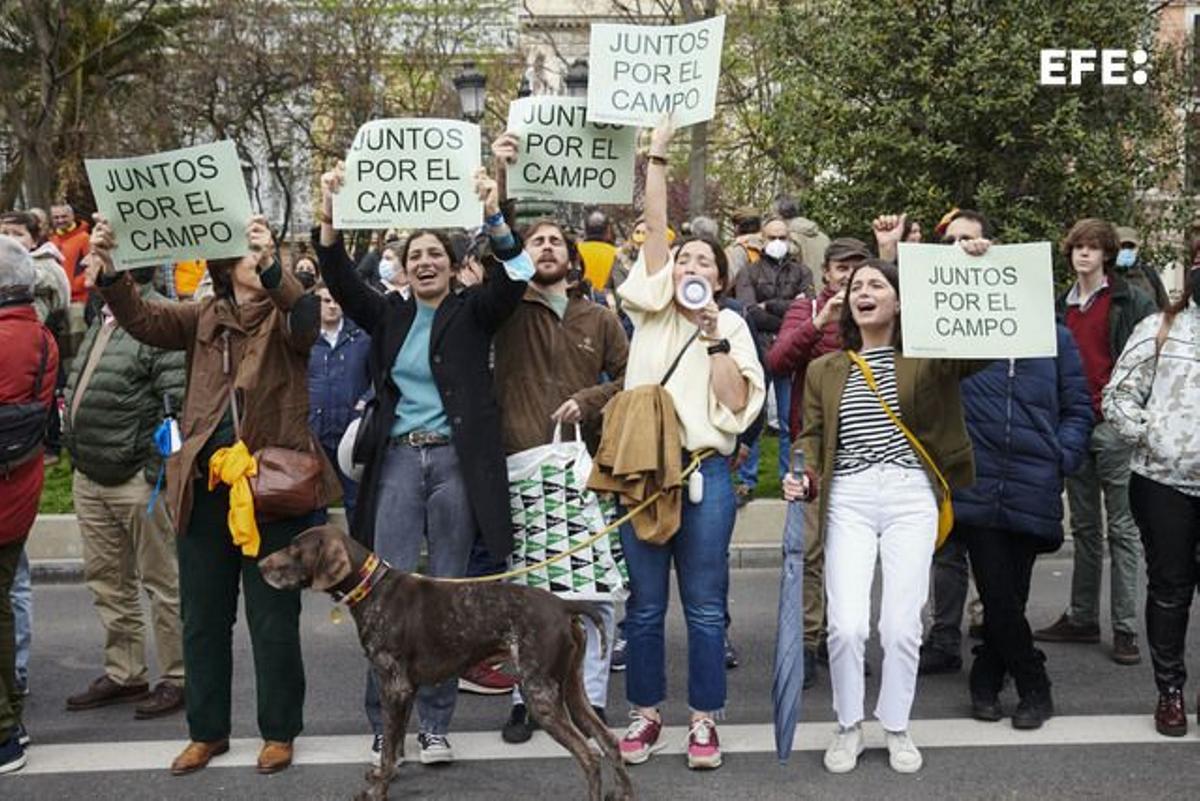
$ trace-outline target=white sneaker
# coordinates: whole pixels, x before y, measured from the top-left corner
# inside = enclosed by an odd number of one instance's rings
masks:
[[[426,765],[453,762],[454,754],[447,738],[443,735],[420,733],[417,738],[420,749],[420,762]]]
[[[850,728],[844,729],[839,727],[832,742],[826,751],[824,757],[824,766],[829,772],[837,774],[847,773],[855,769],[859,757],[864,751],[864,743],[861,725],[856,725]]]
[[[891,768],[898,773],[907,774],[915,773],[920,770],[923,765],[923,758],[907,731],[897,732],[885,731],[885,739],[889,754],[889,760]]]

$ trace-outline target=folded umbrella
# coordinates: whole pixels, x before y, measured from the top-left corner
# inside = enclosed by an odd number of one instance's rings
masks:
[[[777,756],[781,762],[786,762],[790,754],[799,717],[804,672],[803,576],[804,554],[804,505],[799,502],[790,502],[787,509],[783,539],[783,564],[781,576],[775,658],[772,691]]]

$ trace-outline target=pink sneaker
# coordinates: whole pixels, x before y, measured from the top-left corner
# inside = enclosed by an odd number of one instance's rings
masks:
[[[703,718],[693,723],[689,732],[687,751],[688,767],[695,770],[715,769],[721,767],[722,761],[718,735],[715,724],[711,719]]]
[[[628,764],[641,764],[647,761],[652,754],[666,745],[659,740],[662,730],[662,721],[655,721],[634,711],[630,715],[632,720],[619,744],[622,760]]]

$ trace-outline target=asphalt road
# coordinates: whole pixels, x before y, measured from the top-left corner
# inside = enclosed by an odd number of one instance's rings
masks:
[[[1193,730],[1182,740],[1161,739],[1153,731],[1154,687],[1148,663],[1122,668],[1109,660],[1104,646],[1046,646],[1058,717],[1037,733],[1015,733],[1006,721],[984,725],[967,720],[965,673],[921,679],[914,711],[913,735],[925,754],[926,768],[914,777],[893,774],[881,749],[869,750],[853,774],[831,777],[821,766],[821,752],[832,729],[831,693],[823,670],[817,687],[805,694],[799,749],[781,766],[770,749],[770,681],[778,569],[736,570],[733,582],[733,637],[742,654],[742,666],[730,673],[727,719],[721,730],[726,755],[723,769],[703,774],[688,772],[681,755],[682,729],[669,732],[674,747],[631,771],[640,799],[1046,799],[1200,799],[1200,739],[1190,690]],[[249,642],[240,623],[235,638],[234,725],[235,751],[195,776],[172,778],[164,768],[187,738],[183,715],[156,721],[134,721],[129,705],[72,714],[63,711],[64,699],[98,676],[103,637],[86,589],[80,585],[44,585],[35,588],[35,637],[26,723],[34,739],[27,770],[0,780],[0,799],[346,799],[361,787],[369,739],[361,708],[364,666],[352,623],[332,624],[326,598],[306,596],[304,645],[308,684],[305,736],[297,742],[298,765],[276,776],[260,778],[252,767],[257,738]],[[395,799],[563,799],[584,797],[582,778],[572,760],[557,755],[540,734],[526,746],[506,746],[496,732],[508,713],[508,699],[461,695],[451,738],[462,758],[450,767],[403,766],[390,794]],[[1069,589],[1070,561],[1044,558],[1037,567],[1029,613],[1036,626],[1049,623],[1061,612]],[[685,724],[685,643],[681,617],[676,609],[670,618],[668,668],[671,697],[663,710],[669,725]],[[625,713],[623,676],[613,675],[608,710],[610,721],[619,726]],[[871,710],[878,684],[878,668],[868,683],[867,708]],[[873,642],[867,655],[877,669],[881,653]],[[1193,666],[1200,626],[1191,625]],[[1016,704],[1010,688],[1005,703]]]

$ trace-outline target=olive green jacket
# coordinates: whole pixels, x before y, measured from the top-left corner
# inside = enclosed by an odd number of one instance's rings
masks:
[[[972,444],[967,433],[960,393],[960,381],[989,365],[987,361],[906,358],[898,352],[895,357],[896,376],[901,418],[935,461],[952,490],[974,484],[975,474]],[[809,365],[806,377],[804,395],[803,429],[800,437],[807,465],[820,476],[819,496],[820,518],[824,522],[833,473],[839,433],[839,413],[844,387],[854,366],[846,351],[840,350],[821,357]],[[929,465],[924,465],[932,485],[940,498],[940,484]]]
[[[181,351],[169,351],[142,344],[119,326],[112,334],[73,417],[71,413],[77,388],[103,322],[103,315],[98,315],[85,334],[79,353],[72,363],[66,390],[63,420],[63,437],[74,467],[99,484],[112,487],[124,483],[142,470],[148,483],[156,481],[161,461],[153,441],[153,433],[164,417],[164,394],[169,396],[173,410],[178,414],[182,407],[185,381],[185,354]],[[139,288],[146,300],[166,301],[148,284]]]

